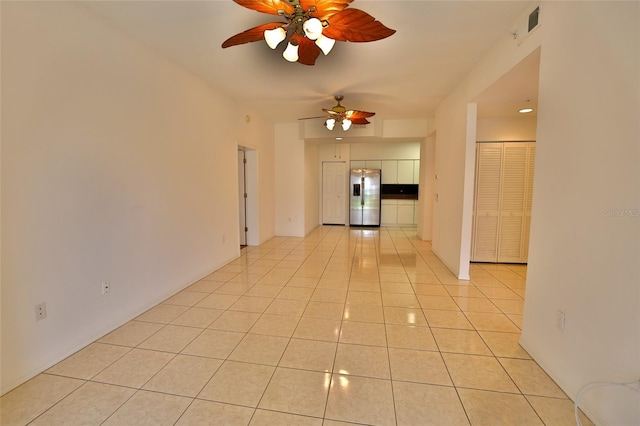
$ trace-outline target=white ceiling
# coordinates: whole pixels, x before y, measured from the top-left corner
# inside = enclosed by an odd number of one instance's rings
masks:
[[[344,94],[343,104],[349,108],[377,112],[376,119],[425,118],[432,115],[439,102],[453,89],[492,44],[513,31],[516,21],[531,7],[531,3],[520,1],[455,1],[355,0],[350,7],[364,10],[389,27],[398,30],[396,34],[384,40],[366,43],[337,43],[330,55],[318,57],[315,67],[286,62],[280,55],[283,46],[274,53],[263,41],[222,49],[220,44],[229,37],[257,25],[283,19],[247,9],[229,1],[175,1],[98,1],[81,3],[90,11],[103,17],[109,24],[126,32],[208,81],[220,91],[274,122],[286,122],[302,117],[321,115],[321,108],[329,108],[335,104],[333,95]],[[479,115],[484,116],[503,116],[509,114],[525,99],[537,100],[537,77],[538,61],[537,57],[523,64],[517,73],[509,73],[505,84],[496,84],[480,97]]]

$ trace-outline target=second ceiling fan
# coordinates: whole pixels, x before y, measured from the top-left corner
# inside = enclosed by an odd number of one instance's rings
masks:
[[[376,112],[371,112],[356,110],[348,110],[340,103],[345,97],[341,95],[338,95],[333,98],[338,102],[335,106],[330,109],[322,109],[328,115],[322,116],[301,118],[300,120],[322,118],[326,118],[324,124],[329,130],[333,130],[333,129],[337,123],[341,124],[344,131],[348,131],[352,124],[356,124],[365,125],[371,123],[367,118],[374,116]]]

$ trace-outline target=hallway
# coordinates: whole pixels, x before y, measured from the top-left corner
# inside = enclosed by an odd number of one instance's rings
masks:
[[[526,265],[473,264],[470,281],[458,281],[431,251],[431,243],[417,239],[414,228],[361,229],[323,226],[304,238],[275,237],[259,247],[243,247],[240,257],[2,397],[1,425],[103,424],[108,425],[349,425],[573,425],[573,403],[518,344],[522,319]]]

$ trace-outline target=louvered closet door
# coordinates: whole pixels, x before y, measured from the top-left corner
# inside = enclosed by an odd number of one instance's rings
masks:
[[[526,263],[528,260],[530,233],[531,216],[533,192],[534,165],[535,163],[535,149],[536,151],[535,143],[528,143],[527,177],[527,182],[525,194],[525,219],[523,229],[523,252],[522,261]]]
[[[473,234],[472,261],[481,262],[496,262],[498,255],[498,228],[499,220],[502,159],[502,143],[483,143],[477,145],[476,183],[475,194]]]
[[[503,156],[502,195],[500,216],[498,249],[498,262],[521,262],[523,255],[523,234],[525,203],[525,198],[527,162],[527,155],[528,147],[526,143],[504,143]]]

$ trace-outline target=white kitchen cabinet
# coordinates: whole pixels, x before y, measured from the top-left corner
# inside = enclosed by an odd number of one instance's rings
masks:
[[[350,162],[350,167],[351,169],[364,168],[366,167],[366,162],[363,160],[355,160]]]
[[[398,160],[397,165],[397,184],[414,184],[414,160]]]
[[[502,143],[481,143],[477,146],[474,218],[472,237],[472,261],[510,263],[526,263],[528,255],[529,229],[531,210],[531,200],[533,185],[533,173],[535,157],[535,142],[506,142]]]
[[[417,210],[418,202],[414,200],[405,200],[385,199],[381,201],[381,224],[387,226],[412,226],[417,224]]]
[[[398,200],[397,211],[397,223],[400,225],[414,225],[414,211],[415,201],[411,200]]]
[[[381,160],[366,160],[365,163],[365,167],[371,169],[381,169]]]
[[[397,179],[398,179],[398,160],[382,160],[381,162],[382,178],[381,180],[382,184],[394,184],[398,183]]]
[[[381,225],[395,225],[398,223],[398,219],[397,215],[398,209],[397,200],[381,200]]]

